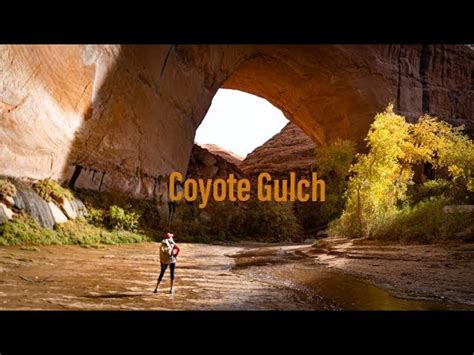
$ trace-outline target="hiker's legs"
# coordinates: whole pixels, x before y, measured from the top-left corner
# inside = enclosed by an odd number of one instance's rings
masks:
[[[163,263],[161,263],[161,269],[160,274],[158,278],[156,287],[154,292],[156,292],[161,281],[163,277],[168,265]]]
[[[177,263],[171,263],[170,266],[170,279],[171,277],[170,286],[170,293],[173,293],[174,276],[174,272],[176,264]]]

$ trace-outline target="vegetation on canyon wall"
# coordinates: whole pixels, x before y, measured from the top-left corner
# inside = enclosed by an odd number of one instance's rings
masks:
[[[334,235],[342,235],[355,238],[366,237],[381,240],[395,240],[409,242],[433,242],[464,235],[463,231],[472,228],[472,213],[462,214],[454,214],[444,213],[443,208],[449,204],[468,204],[473,202],[474,143],[462,131],[462,127],[453,127],[447,123],[428,116],[421,117],[417,123],[408,123],[405,118],[393,112],[393,107],[389,106],[386,111],[377,115],[366,138],[369,150],[367,154],[358,154],[356,163],[351,166],[347,190],[345,194],[346,202],[341,217],[331,224],[330,233]],[[419,183],[414,183],[415,166],[430,166],[439,178],[431,181],[425,174]]]
[[[16,193],[16,188],[11,182],[6,179],[0,179],[0,200],[8,198],[14,196]]]
[[[247,240],[269,242],[301,240],[302,232],[294,212],[293,203],[261,202],[253,198],[246,203],[240,204],[228,201],[220,202],[211,201],[205,209],[197,209],[195,204],[185,203],[181,204],[174,222],[169,227],[173,232],[180,236],[180,240],[195,242],[230,241]]]
[[[95,226],[89,223],[82,217],[78,217],[76,220],[57,225],[54,229],[42,228],[32,217],[25,214],[19,214],[11,221],[0,225],[0,246],[13,245],[63,245],[72,244],[88,246],[93,246],[102,244],[134,243],[150,240],[147,236],[139,233],[135,233],[123,230],[108,229]]]
[[[44,179],[36,182],[33,186],[34,191],[42,198],[47,201],[51,201],[52,200],[56,201],[61,202],[66,199],[71,201],[74,197],[73,194],[68,189],[64,188],[59,184],[55,181],[51,179]]]
[[[13,219],[0,225],[0,245],[49,245],[54,244],[58,245],[75,244],[90,246],[102,244],[132,243],[137,242],[147,241],[151,239],[138,226],[140,217],[138,213],[128,211],[118,206],[111,204],[105,210],[94,208],[91,204],[87,214],[66,222],[56,224],[54,229],[41,227],[38,221],[24,211],[16,209]],[[33,190],[43,199],[49,202],[55,201],[61,203],[65,200],[71,201],[74,197],[73,193],[52,180],[46,179],[33,183]],[[0,179],[2,199],[6,196],[14,196],[16,192],[15,185],[6,179]],[[88,195],[83,192],[77,192],[77,196]]]
[[[272,202],[262,203],[253,199],[246,203],[240,204],[229,201],[219,202],[211,201],[205,209],[199,209],[196,203],[179,202],[176,213],[171,223],[168,223],[168,205],[159,205],[152,199],[135,199],[120,195],[107,192],[101,193],[88,190],[81,190],[76,193],[84,202],[88,210],[87,222],[99,228],[112,229],[122,228],[131,231],[136,231],[147,236],[152,239],[158,240],[164,232],[170,231],[174,233],[180,241],[193,242],[204,242],[248,240],[273,242],[280,241],[299,240],[302,236],[302,231],[295,216],[293,203],[280,203]]]

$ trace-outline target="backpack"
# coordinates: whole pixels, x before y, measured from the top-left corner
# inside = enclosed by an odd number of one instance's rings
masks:
[[[165,264],[169,264],[170,263],[173,250],[173,248],[172,243],[171,243],[166,239],[161,242],[160,251],[160,262]]]

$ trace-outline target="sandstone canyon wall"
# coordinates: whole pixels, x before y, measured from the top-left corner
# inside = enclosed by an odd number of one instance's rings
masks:
[[[292,172],[296,172],[298,176],[309,175],[314,168],[316,163],[315,156],[315,151],[317,144],[312,140],[298,127],[290,121],[281,131],[250,153],[239,166],[246,176],[255,176],[262,172],[268,172],[274,176],[285,176]]]
[[[205,115],[217,90],[222,87],[242,90],[265,98],[283,111],[289,120],[299,127],[317,144],[326,144],[338,137],[352,139],[360,144],[375,113],[383,110],[389,101],[393,101],[397,110],[413,120],[424,111],[456,124],[465,124],[473,133],[474,49],[466,45],[392,45],[388,46],[338,45],[83,45],[57,46],[3,45],[0,51],[0,174],[21,177],[40,178],[51,177],[63,182],[69,181],[74,171],[78,187],[125,192],[135,196],[147,197],[161,193],[166,176],[173,171],[186,172],[192,150],[195,132]]]
[[[244,158],[215,144],[200,144],[199,146],[207,150],[213,154],[221,157],[227,161],[235,165],[235,166],[239,166],[242,162]]]

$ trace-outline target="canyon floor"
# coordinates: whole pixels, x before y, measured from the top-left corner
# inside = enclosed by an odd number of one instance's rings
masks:
[[[159,268],[158,243],[128,244],[90,248],[76,246],[0,247],[0,309],[31,310],[43,309],[66,310],[309,310],[454,310],[461,309],[474,310],[474,244],[451,246],[390,246],[356,245],[350,242],[336,240],[314,249],[307,245],[276,245],[254,244],[224,245],[180,244],[182,250],[177,265],[175,294],[169,296],[169,273],[165,277],[159,294],[152,294]]]

